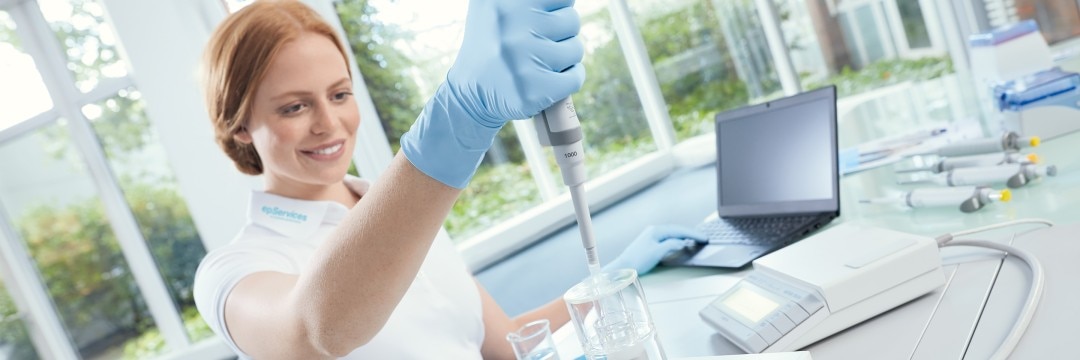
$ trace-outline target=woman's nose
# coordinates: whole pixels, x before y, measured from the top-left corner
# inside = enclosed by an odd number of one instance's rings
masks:
[[[335,122],[335,115],[329,103],[320,103],[317,107],[312,120],[311,130],[312,134],[322,134],[331,131]]]

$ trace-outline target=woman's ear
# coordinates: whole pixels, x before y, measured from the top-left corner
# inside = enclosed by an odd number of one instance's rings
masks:
[[[233,135],[234,140],[240,143],[248,145],[252,144],[252,138],[250,134],[246,128],[241,128],[238,132]]]

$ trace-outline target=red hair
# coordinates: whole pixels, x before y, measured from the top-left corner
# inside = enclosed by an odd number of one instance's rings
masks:
[[[214,127],[216,141],[241,172],[251,175],[260,175],[263,171],[262,162],[253,145],[236,141],[234,135],[244,130],[248,123],[254,99],[254,93],[265,76],[270,65],[283,45],[305,33],[313,33],[323,35],[331,39],[347,63],[348,59],[341,41],[334,29],[309,7],[296,0],[260,0],[253,3],[226,18],[216,29],[212,35],[204,55],[203,83],[209,114]]]

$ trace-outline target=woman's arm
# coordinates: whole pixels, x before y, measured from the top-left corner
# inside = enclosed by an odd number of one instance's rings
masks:
[[[398,154],[384,174],[349,213],[336,230],[317,250],[300,276],[265,271],[247,276],[234,287],[226,302],[225,319],[233,341],[246,353],[255,358],[316,358],[341,357],[369,341],[384,325],[414,279],[439,229],[460,191],[435,180],[416,169],[403,155]]]
[[[496,302],[481,284],[477,280],[476,284],[481,298],[485,331],[485,336],[481,351],[484,359],[503,359],[514,360],[515,356],[509,343],[506,339],[507,334],[517,330],[522,326],[530,322],[541,319],[549,319],[552,333],[569,321],[569,315],[566,305],[560,297],[540,307],[511,319]]]

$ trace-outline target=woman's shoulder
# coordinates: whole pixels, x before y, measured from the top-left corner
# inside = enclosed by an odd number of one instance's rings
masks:
[[[249,267],[260,264],[264,267],[279,269],[291,269],[296,264],[302,262],[301,256],[308,253],[301,248],[300,243],[281,234],[254,224],[246,224],[235,238],[225,245],[209,251],[200,264],[198,273],[216,269],[238,267]],[[283,265],[281,266],[267,266],[269,265]]]

